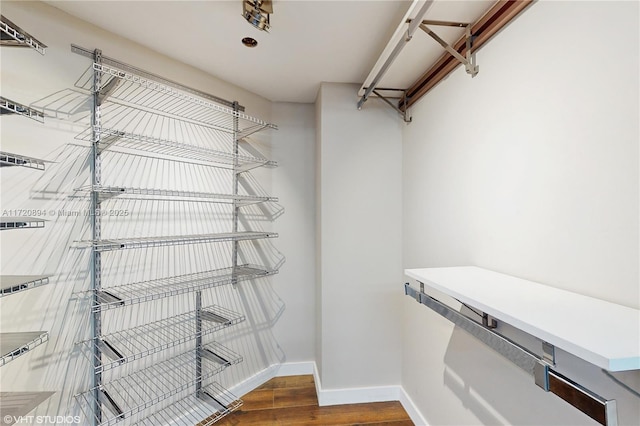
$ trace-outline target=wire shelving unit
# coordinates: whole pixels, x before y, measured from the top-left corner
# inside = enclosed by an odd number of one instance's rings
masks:
[[[214,287],[232,284],[264,277],[276,274],[277,270],[255,265],[240,265],[235,268],[225,268],[203,272],[179,275],[170,277],[127,284],[104,288],[97,293],[98,304],[93,305],[93,311],[106,310],[146,302],[208,289]]]
[[[174,357],[116,380],[105,383],[101,387],[94,388],[76,396],[82,407],[90,407],[98,403],[103,404],[108,410],[109,416],[100,420],[99,425],[112,425],[126,418],[134,420],[137,414],[164,401],[177,395],[183,394],[209,380],[227,367],[242,361],[242,357],[228,348],[218,343],[204,346],[199,357],[195,350]],[[201,374],[197,375],[196,365],[200,365]]]
[[[29,352],[48,341],[50,334],[46,331],[27,331],[25,332],[6,332],[0,333],[0,340],[1,366]],[[35,392],[0,392],[0,411],[3,415],[6,423],[11,424],[22,416],[25,416],[55,392],[37,391]],[[0,46],[32,49],[44,56],[47,46],[28,33],[3,15],[0,15]],[[0,275],[0,299],[31,289],[45,285],[49,283],[51,275]],[[44,112],[0,96],[0,116],[16,115],[31,119],[44,124]],[[25,155],[6,152],[0,152],[0,167],[21,167],[33,170],[44,171],[46,161]],[[46,221],[33,217],[12,217],[2,216],[0,220],[0,230],[12,230],[36,228],[43,228]],[[13,421],[6,422],[7,415],[11,417]]]
[[[247,229],[246,223],[241,223],[241,209],[254,204],[274,202],[277,198],[262,194],[241,194],[242,174],[258,167],[271,167],[277,164],[248,147],[243,139],[263,129],[277,129],[274,125],[247,115],[240,105],[184,86],[102,55],[101,51],[72,46],[72,51],[92,59],[92,64],[75,83],[76,88],[91,96],[91,125],[76,138],[90,143],[90,183],[76,190],[76,196],[89,197],[91,238],[75,242],[77,247],[91,249],[91,287],[84,295],[91,297],[92,338],[78,343],[92,366],[93,386],[75,397],[92,425],[133,424],[169,424],[181,418],[193,418],[195,423],[212,424],[241,405],[241,401],[212,379],[222,370],[242,361],[242,357],[215,341],[215,333],[244,321],[246,315],[216,303],[203,307],[203,294],[217,298],[216,288],[236,284],[277,274],[279,267],[241,262],[241,241],[254,241],[278,237],[276,233]],[[196,221],[216,221],[215,230],[221,232],[162,236],[108,237],[100,212],[104,203],[129,202],[144,202],[217,203],[217,215],[191,215],[189,221]],[[116,251],[119,260],[159,248],[220,244],[225,248],[215,249],[216,257],[204,256],[189,264],[204,264],[193,272],[179,268],[180,274],[145,280],[124,279],[120,273],[117,282],[111,282],[103,262],[103,254]],[[167,165],[180,164],[180,170],[192,169],[179,175],[198,176],[207,183],[197,190],[168,188],[145,175],[143,183],[131,182],[131,169],[123,168],[124,185],[105,184],[103,174],[117,173],[122,154]],[[108,324],[126,324],[121,315],[131,309],[117,309],[134,305],[160,320],[103,333],[103,323],[107,315],[120,320]],[[192,295],[195,299],[195,309],[169,316],[156,310],[157,304],[145,303],[180,295]],[[202,166],[224,169],[219,178],[208,180],[197,172]],[[106,372],[119,378],[105,381]]]
[[[94,373],[101,373],[133,361],[138,360],[211,334],[228,327],[244,321],[244,316],[219,306],[211,306],[199,310],[177,315],[136,327],[98,336],[92,339],[82,342],[85,349],[84,353],[95,363]],[[100,358],[91,350],[97,345],[101,350]],[[197,327],[197,320],[201,320],[201,327]]]
[[[268,202],[277,202],[279,198],[270,196],[236,194],[214,193],[165,189],[145,188],[117,187],[107,187],[101,186],[92,188],[88,186],[80,188],[76,191],[88,194],[92,192],[97,193],[101,203],[115,197],[122,199],[157,200],[163,200],[188,202],[234,203],[238,205],[243,206],[259,203]]]
[[[195,424],[198,426],[210,426],[229,414],[242,406],[242,402],[239,398],[216,382],[202,388],[202,398],[198,398],[191,395],[176,402],[137,423],[139,426],[155,426],[161,424],[170,424],[178,419],[185,424]],[[211,412],[212,408],[216,411]]]
[[[259,232],[244,231],[240,232],[184,235],[153,237],[145,237],[99,240],[91,241],[85,240],[78,243],[80,247],[90,247],[99,252],[124,249],[133,249],[179,245],[206,243],[212,242],[239,241],[271,238],[275,238],[279,234],[268,232]]]

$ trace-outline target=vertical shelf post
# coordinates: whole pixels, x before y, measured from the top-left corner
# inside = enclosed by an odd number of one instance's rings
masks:
[[[239,190],[239,175],[241,172],[238,158],[239,154],[239,120],[238,116],[239,108],[239,103],[234,100],[233,105],[234,116],[233,117],[233,138],[234,158],[235,156],[233,174],[233,195],[236,196],[233,203],[232,233],[238,232],[239,226],[239,219],[240,207],[237,197]],[[237,240],[233,242],[232,263],[232,282],[235,287],[237,283],[237,278],[238,256],[239,243]]]
[[[94,70],[93,77],[92,110],[91,116],[92,136],[91,156],[90,165],[92,188],[89,217],[91,222],[92,238],[94,242],[101,238],[101,215],[99,214],[100,204],[99,194],[95,189],[99,187],[101,180],[101,160],[99,147],[100,141],[100,133],[99,128],[101,124],[99,94],[101,83],[101,74],[100,70]],[[102,383],[102,372],[98,369],[101,365],[101,351],[98,338],[101,334],[101,311],[97,309],[92,309],[93,359],[94,375],[93,387],[94,391],[93,424],[98,425],[102,419],[102,414],[100,400],[100,387]],[[92,249],[91,262],[91,289],[93,293],[92,303],[94,308],[100,305],[98,294],[101,288],[101,253],[94,245]],[[97,49],[94,52],[94,63],[101,64],[101,50]]]
[[[202,338],[202,291],[196,291],[196,316],[195,314],[196,321],[196,350],[195,354],[196,368],[196,397],[201,398],[203,397],[202,382],[202,353],[203,349]]]

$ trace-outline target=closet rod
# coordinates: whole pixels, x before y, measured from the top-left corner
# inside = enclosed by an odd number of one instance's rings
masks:
[[[420,282],[420,291],[413,288],[405,282],[405,295],[412,297],[419,303],[428,307],[487,345],[528,373],[534,376],[535,383],[544,390],[555,394],[604,426],[618,426],[616,400],[607,400],[550,368],[552,364],[547,356],[541,357],[509,339],[475,321],[425,293],[424,292],[424,284]]]

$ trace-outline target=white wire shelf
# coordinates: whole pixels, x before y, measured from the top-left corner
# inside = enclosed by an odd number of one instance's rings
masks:
[[[44,275],[0,275],[0,297],[10,295],[37,287],[48,284],[50,276]]]
[[[151,136],[104,126],[85,130],[75,138],[86,141],[93,141],[94,132],[100,136],[99,152],[103,152],[113,147],[117,147],[152,153],[167,156],[215,164],[229,168],[234,168],[239,171],[243,171],[262,166],[275,167],[277,163],[264,158],[238,154],[196,145],[181,141],[155,136]]]
[[[140,426],[152,426],[174,424],[194,424],[197,426],[210,426],[217,422],[242,406],[242,401],[237,397],[217,383],[213,383],[210,385],[203,387],[203,391],[199,396],[191,395],[175,403],[137,423]]]
[[[125,419],[135,421],[138,414],[169,398],[190,391],[195,394],[197,390],[197,386],[210,379],[230,365],[236,364],[242,361],[242,357],[219,343],[204,345],[199,358],[195,349],[149,367],[127,376],[104,384],[75,396],[85,410],[88,418],[94,417],[91,408],[98,403],[103,405],[102,419],[95,417],[97,425],[109,426]],[[202,371],[199,376],[198,370]]]
[[[19,166],[39,170],[45,170],[45,161],[31,157],[26,156],[18,154],[14,154],[6,152],[0,152],[0,167],[15,166]]]
[[[48,332],[44,331],[35,331],[33,332],[16,332],[0,333],[0,352],[2,355],[0,366],[3,366],[9,362],[29,352],[38,346],[48,341]]]
[[[100,104],[109,99],[156,112],[187,118],[191,121],[214,127],[221,131],[233,134],[234,130],[234,121],[237,121],[240,139],[263,129],[278,129],[275,125],[271,124],[190,93],[145,77],[104,64],[95,63],[79,79],[76,83],[76,87],[89,91],[93,90],[93,71],[101,73],[101,86],[98,93]]]
[[[47,47],[45,44],[39,41],[4,16],[0,14],[0,46],[23,47],[28,47],[33,49],[42,55],[44,55]]]
[[[253,195],[211,193],[175,190],[146,188],[114,187],[93,186],[86,186],[77,189],[77,191],[88,193],[97,192],[100,202],[116,197],[130,199],[157,200],[166,200],[186,202],[234,203],[238,206],[242,206],[265,202],[277,202],[278,198],[276,197]]]
[[[16,217],[2,216],[0,219],[0,230],[24,229],[39,228],[44,228],[45,224],[45,220],[40,218],[32,217]]]
[[[234,268],[232,267],[153,280],[145,281],[105,288],[98,292],[98,304],[93,306],[93,311],[96,312],[150,301],[211,288],[268,276],[275,274],[279,271],[253,265],[244,265]]]
[[[94,241],[86,240],[78,242],[79,247],[92,247],[97,251],[101,252],[114,250],[169,246],[230,241],[239,241],[272,238],[276,238],[279,234],[268,232],[260,232],[244,231],[240,232],[188,235],[167,236],[114,239],[107,239]]]
[[[0,392],[0,412],[3,418],[3,425],[10,425],[15,423],[21,419],[19,418],[25,416],[30,412],[47,399],[52,396],[55,392]]]
[[[44,123],[44,114],[40,111],[0,96],[0,115],[11,114],[16,114],[32,119],[41,123]]]
[[[94,369],[96,374],[115,368],[125,363],[133,361],[197,339],[241,322],[245,319],[243,315],[219,306],[214,305],[203,308],[201,312],[194,311],[170,317],[137,327],[101,336],[80,343],[86,348],[83,352],[92,363],[96,356],[93,351],[94,344],[98,343],[104,358],[98,360]],[[200,315],[202,328],[198,331],[196,326],[198,314]]]

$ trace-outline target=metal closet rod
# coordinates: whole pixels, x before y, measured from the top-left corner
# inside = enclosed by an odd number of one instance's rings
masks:
[[[473,37],[473,51],[476,52],[499,31],[506,26],[530,5],[534,0],[499,0],[479,19],[471,26],[471,33]],[[448,52],[444,52],[439,59],[416,80],[411,86],[406,89],[406,98],[398,102],[398,107],[403,111],[412,106],[428,92],[460,65],[458,60]],[[466,36],[464,35],[451,46],[462,55],[466,55]]]
[[[189,93],[193,94],[232,108],[237,104],[238,111],[245,112],[245,107],[233,102],[190,87],[162,77],[121,62],[117,60],[103,55],[101,59],[102,64],[110,65],[121,69],[126,72],[131,72],[145,78],[149,78],[161,83]],[[71,51],[78,54],[94,60],[94,50],[90,50],[74,44],[71,44]]]
[[[358,109],[361,109],[363,105],[374,90],[402,50],[411,39],[416,30],[418,29],[423,17],[431,6],[434,0],[428,0],[423,5],[409,25],[404,37],[399,40],[395,47],[378,72],[365,91],[365,92],[357,104]]]
[[[606,399],[550,368],[555,365],[555,349],[553,345],[542,341],[543,356],[539,356],[520,345],[448,306],[424,292],[424,284],[420,282],[420,291],[413,288],[405,282],[405,295],[414,298],[417,302],[426,306],[478,339],[497,352],[534,377],[536,384],[544,390],[555,394],[588,416],[605,426],[618,426],[616,401]]]

